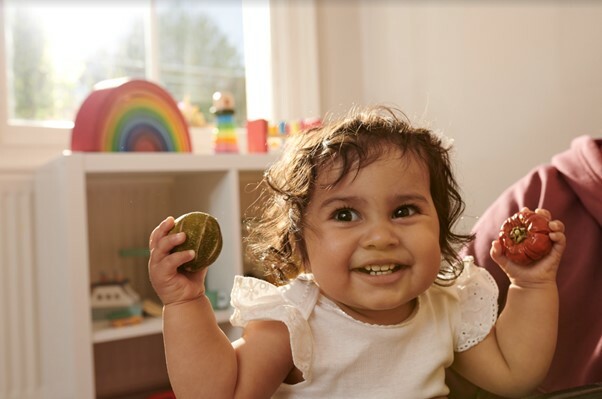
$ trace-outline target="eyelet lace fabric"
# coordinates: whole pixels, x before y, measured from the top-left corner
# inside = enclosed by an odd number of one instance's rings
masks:
[[[464,351],[481,342],[489,333],[496,322],[498,313],[498,306],[497,302],[498,294],[498,288],[496,283],[492,276],[486,270],[475,265],[473,256],[468,256],[463,259],[464,263],[464,269],[454,285],[457,291],[460,304],[460,319],[458,327],[456,331],[456,346],[455,351]]]
[[[288,328],[290,338],[293,361],[296,367],[303,373],[303,377],[307,382],[311,377],[312,347],[313,349],[312,335],[307,319],[311,313],[319,294],[318,288],[311,283],[309,279],[302,276],[287,286],[277,287],[265,281],[249,277],[236,276],[234,282],[231,298],[231,303],[234,308],[234,312],[230,319],[232,326],[244,327],[252,320],[274,320],[283,322]],[[303,304],[304,308],[300,308],[298,304]]]

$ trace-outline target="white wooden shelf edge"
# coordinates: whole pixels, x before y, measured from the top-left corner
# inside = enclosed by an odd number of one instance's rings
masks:
[[[162,332],[162,321],[160,318],[146,317],[142,323],[128,326],[118,327],[111,327],[108,322],[102,321],[93,323],[93,343],[102,343],[148,335],[160,333]]]
[[[225,154],[203,155],[183,153],[172,153],[166,152],[156,153],[72,153],[64,157],[83,157],[84,170],[91,173],[140,172],[200,171],[225,170],[233,169],[242,170],[262,170],[278,158],[276,154]]]
[[[108,321],[99,321],[93,323],[93,342],[96,344],[149,335],[162,333],[162,322],[161,318],[153,317],[146,317],[142,323],[128,326],[118,327],[111,327]],[[218,310],[214,312],[218,323],[228,323],[232,310]]]

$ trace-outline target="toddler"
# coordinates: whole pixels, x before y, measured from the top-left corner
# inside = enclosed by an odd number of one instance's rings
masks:
[[[178,398],[437,398],[446,396],[445,369],[449,367],[484,389],[507,397],[529,394],[545,376],[555,348],[558,306],[556,272],[565,246],[564,225],[541,208],[536,211],[548,219],[553,248],[550,254],[531,266],[517,266],[503,256],[498,241],[492,242],[490,255],[511,280],[505,309],[497,318],[497,287],[488,271],[474,265],[470,257],[459,259],[458,250],[473,237],[454,232],[453,228],[465,207],[450,164],[449,142],[429,130],[413,127],[400,110],[379,106],[352,110],[346,117],[289,137],[280,159],[265,172],[262,211],[249,236],[249,250],[266,271],[267,280],[236,276],[232,293],[232,325],[244,327],[242,337],[231,343],[218,327],[211,305],[204,293],[205,270],[190,274],[177,272],[177,267],[193,258],[192,252],[169,253],[172,248],[185,240],[184,233],[167,235],[175,220],[170,216],[151,232],[149,270],[151,283],[164,304],[164,338],[170,382]]]

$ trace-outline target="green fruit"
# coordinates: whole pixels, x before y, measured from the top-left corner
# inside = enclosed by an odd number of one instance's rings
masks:
[[[186,241],[172,249],[171,253],[179,251],[195,250],[195,258],[179,267],[179,271],[195,272],[209,266],[216,260],[220,253],[222,248],[222,237],[219,224],[213,216],[202,212],[192,212],[179,216],[175,221],[175,226],[170,230],[169,234],[174,234],[182,231],[186,233]]]

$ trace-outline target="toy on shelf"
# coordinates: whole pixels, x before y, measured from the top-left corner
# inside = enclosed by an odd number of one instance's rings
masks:
[[[143,319],[142,305],[140,296],[133,289],[127,279],[117,278],[109,280],[105,276],[101,276],[101,280],[91,285],[91,297],[92,317],[94,321],[109,321],[111,325],[117,327],[141,323]]]
[[[286,122],[282,121],[276,125],[272,125],[272,124],[268,126],[268,131],[267,144],[269,152],[277,152],[284,144],[288,136],[289,132],[288,126]]]
[[[157,84],[145,80],[125,78],[108,80],[98,83],[92,93],[85,99],[77,113],[71,137],[71,150],[91,152],[156,151],[191,152],[191,142],[187,123],[175,101],[168,92]]]
[[[322,123],[322,122],[321,118],[317,117],[313,117],[309,118],[306,118],[300,121],[300,129],[303,130],[307,130],[316,127],[320,127]]]
[[[204,115],[200,110],[198,106],[191,104],[190,96],[186,95],[183,100],[178,102],[178,107],[182,113],[189,126],[194,127],[202,127],[206,125],[206,121]]]
[[[162,310],[163,308],[161,304],[153,300],[149,299],[145,299],[142,303],[143,312],[149,316],[154,317],[161,317],[162,315]]]
[[[216,125],[214,129],[214,151],[217,153],[238,153],[238,144],[236,128],[234,118],[234,99],[232,94],[227,92],[215,92],[212,97],[213,101],[213,105],[210,110],[216,116]]]
[[[267,138],[268,128],[268,121],[264,119],[258,119],[256,120],[251,120],[247,121],[247,151],[250,153],[264,153],[268,152]]]
[[[282,147],[289,136],[297,134],[314,127],[321,125],[321,119],[317,118],[307,118],[302,120],[282,121],[276,125],[271,123],[264,119],[251,120],[247,121],[247,148],[249,153],[255,153],[278,152]]]

